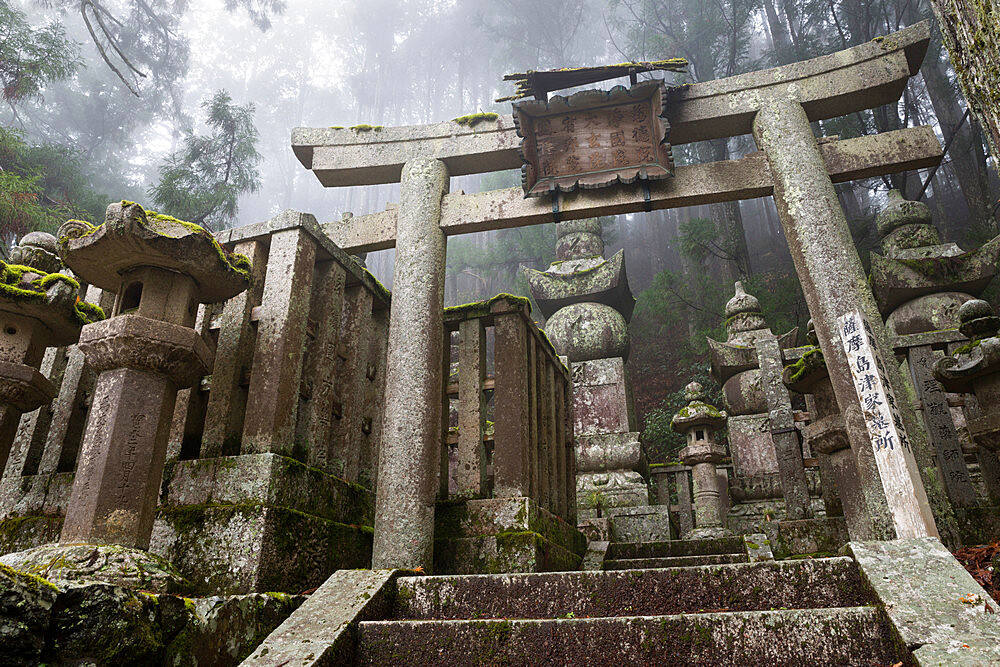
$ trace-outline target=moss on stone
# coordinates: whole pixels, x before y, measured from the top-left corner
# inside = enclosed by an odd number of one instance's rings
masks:
[[[974,348],[979,347],[981,343],[981,339],[973,339],[968,343],[961,346],[955,349],[954,354],[955,355],[969,354]]]
[[[388,305],[391,301],[391,291],[366,268],[362,268],[363,272],[371,279],[373,284],[376,289],[374,290],[376,295]]]
[[[15,580],[27,585],[34,590],[40,590],[47,589],[57,593],[59,592],[58,587],[42,577],[34,574],[13,568],[0,562],[0,574]]]
[[[785,367],[792,370],[789,380],[792,382],[796,382],[803,378],[807,373],[821,365],[825,365],[821,349],[817,346],[806,352],[794,363]]]
[[[462,125],[473,127],[477,124],[484,121],[494,121],[498,120],[499,116],[497,113],[483,113],[478,113],[461,116],[453,119],[453,122]]]
[[[360,124],[348,128],[357,132],[380,131],[384,128],[380,125],[375,126],[368,124]]]
[[[49,273],[31,266],[4,263],[0,260],[0,294],[14,301],[24,301],[42,304],[47,301],[47,291],[58,282],[66,284],[74,291],[80,290],[80,283],[70,276],[60,273]],[[80,324],[85,325],[105,318],[103,310],[95,305],[77,299],[73,311],[74,316]],[[35,277],[26,281],[25,275],[34,275]]]

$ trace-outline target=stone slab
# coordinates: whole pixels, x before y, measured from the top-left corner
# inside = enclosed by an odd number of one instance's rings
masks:
[[[540,650],[551,664],[585,664],[591,666],[649,665],[662,664],[667,655],[671,664],[700,665],[704,664],[792,666],[853,664],[860,655],[870,664],[891,665],[906,657],[893,644],[890,632],[880,612],[870,606],[815,610],[788,610],[603,618],[449,621],[379,621],[359,623],[358,665],[410,664],[447,666],[476,664],[539,665]]]
[[[938,539],[929,537],[877,542],[849,542],[847,549],[857,561],[863,576],[884,605],[890,621],[904,644],[912,650],[918,665],[994,665],[1000,663],[1000,619],[998,606]]]
[[[869,605],[875,600],[863,583],[856,565],[849,557],[827,559],[796,561],[775,561],[738,565],[710,565],[680,570],[602,571],[466,576],[406,577],[398,579],[399,593],[391,618],[402,619],[521,618],[559,618],[571,612],[578,617],[599,617],[672,614],[724,608],[733,611],[766,610],[777,607],[796,609]]]
[[[265,504],[283,507],[337,522],[371,526],[374,518],[374,497],[370,490],[281,455],[265,453],[179,461],[167,465],[160,505],[165,508],[201,505]]]
[[[264,640],[241,665],[304,667],[310,665],[342,665],[353,664],[357,639],[356,630],[359,621],[385,617],[388,612],[394,580],[402,571],[396,570],[340,570],[328,578],[313,594]]]

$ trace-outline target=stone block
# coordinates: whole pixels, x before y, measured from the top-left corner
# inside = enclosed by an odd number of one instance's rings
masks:
[[[776,558],[785,558],[796,555],[817,554],[830,554],[838,552],[850,539],[844,517],[827,517],[785,521],[766,521],[761,524],[764,532],[771,544],[772,550]]]
[[[532,498],[513,498],[479,499],[439,504],[436,514],[435,531],[435,573],[458,574],[553,571],[578,568],[586,547],[586,538],[579,530],[539,506]]]
[[[221,594],[273,591],[297,593],[317,587],[335,570],[370,566],[372,534],[370,527],[339,523],[286,508],[254,504],[214,505],[209,504],[183,507],[162,507],[158,510],[150,550],[169,560],[201,590]]]
[[[370,566],[374,499],[371,491],[277,454],[255,454],[176,462],[167,469],[150,549],[175,563],[180,570],[206,591],[232,593],[277,590],[295,593],[318,586],[336,569]]]
[[[638,432],[626,432],[622,433],[607,433],[576,436],[577,462],[577,473],[602,472],[610,470],[640,470],[645,463]]]
[[[583,473],[577,475],[577,493],[578,515],[580,519],[597,517],[599,513],[607,513],[611,508],[650,505],[649,488],[642,476],[637,472],[629,470],[618,470],[601,473]]]
[[[609,511],[610,534],[613,539],[618,542],[659,542],[671,540],[674,536],[670,524],[669,507],[665,505],[648,505],[644,506],[617,508]]]
[[[574,432],[576,436],[605,433],[625,433],[634,431],[628,392],[628,382],[623,358],[614,357],[583,362],[573,362]]]

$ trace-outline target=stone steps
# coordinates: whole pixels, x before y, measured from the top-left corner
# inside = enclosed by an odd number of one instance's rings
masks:
[[[889,665],[909,659],[893,643],[890,627],[882,612],[873,607],[844,607],[827,609],[730,612],[653,616],[629,616],[567,619],[370,621],[359,623],[357,657],[359,665],[494,665],[582,664],[591,665],[707,664],[828,665]]]
[[[729,554],[746,554],[746,549],[742,536],[710,539],[675,540],[670,541],[629,543],[625,542],[612,542],[608,548],[606,559],[616,560],[623,559],[657,558]]]
[[[578,617],[651,616],[709,611],[757,611],[783,608],[787,609],[849,607],[871,604],[874,600],[863,584],[857,565],[850,557],[825,559],[780,561],[665,569],[491,575],[404,577],[397,580],[398,593],[391,617],[398,620],[441,620],[503,618],[559,619],[569,614]]]
[[[605,560],[603,564],[603,570],[626,570],[660,568],[687,567],[705,565],[747,563],[747,554],[714,554],[712,555],[675,556],[670,557]]]

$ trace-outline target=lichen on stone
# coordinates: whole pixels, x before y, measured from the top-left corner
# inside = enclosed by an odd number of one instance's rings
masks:
[[[70,276],[59,273],[47,273],[34,267],[7,263],[0,261],[0,293],[10,300],[43,304],[47,302],[49,289],[57,283],[64,283],[74,291],[79,291],[80,283]],[[98,306],[82,301],[77,297],[73,310],[73,316],[83,326],[106,318],[103,310]],[[35,275],[29,280],[25,280],[25,275]]]

